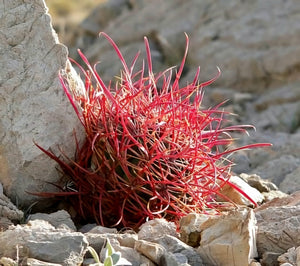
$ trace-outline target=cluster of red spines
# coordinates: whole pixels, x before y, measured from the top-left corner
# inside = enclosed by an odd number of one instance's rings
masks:
[[[78,207],[79,214],[85,218],[93,218],[100,224],[106,226],[125,226],[136,227],[146,220],[161,217],[177,222],[181,217],[192,212],[198,213],[217,208],[214,199],[216,195],[220,195],[220,189],[227,183],[251,200],[249,196],[229,182],[231,162],[226,155],[241,149],[265,146],[270,145],[264,143],[249,145],[235,149],[227,148],[233,140],[229,133],[233,131],[245,131],[248,125],[222,127],[224,111],[219,109],[220,105],[206,110],[202,109],[203,88],[213,82],[220,74],[219,68],[216,77],[204,83],[198,83],[200,69],[198,69],[193,82],[183,87],[179,85],[188,50],[188,39],[186,35],[186,50],[181,64],[174,78],[172,68],[158,74],[153,74],[149,43],[145,37],[145,43],[147,58],[147,75],[144,64],[139,72],[134,72],[134,66],[139,55],[135,57],[131,66],[127,65],[118,47],[108,35],[102,33],[111,44],[122,62],[124,69],[115,87],[107,86],[83,54],[79,51],[81,57],[88,68],[86,72],[77,62],[73,61],[85,74],[85,91],[79,93],[71,89],[64,78],[60,77],[64,89],[68,97],[85,129],[86,141],[81,147],[77,146],[76,160],[66,162],[49,152],[44,150],[49,156],[58,162],[67,178],[71,180],[73,188],[55,194],[59,196],[70,196]]]

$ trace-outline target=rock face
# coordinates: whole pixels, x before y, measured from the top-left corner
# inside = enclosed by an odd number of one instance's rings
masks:
[[[56,152],[59,145],[70,156],[74,156],[74,140],[72,134],[74,127],[79,134],[79,123],[63,91],[58,78],[58,71],[67,68],[67,48],[60,44],[50,22],[50,17],[47,13],[47,9],[43,0],[24,1],[20,0],[5,0],[0,2],[0,22],[1,26],[0,43],[0,146],[0,180],[3,185],[6,195],[23,207],[32,203],[36,199],[26,192],[39,192],[47,190],[53,190],[52,186],[46,185],[45,181],[50,182],[56,182],[59,176],[55,167],[55,163],[46,156],[34,145],[34,141],[47,150],[51,148]],[[70,77],[73,70],[69,68]]]
[[[16,260],[17,248],[19,253],[18,256],[22,259],[26,257],[33,258],[43,261],[57,263],[64,265],[80,265],[83,259],[88,243],[84,235],[76,232],[71,232],[65,229],[56,229],[46,221],[38,220],[29,222],[27,225],[17,225],[0,234],[0,241],[1,245],[0,252],[0,257],[8,257]]]
[[[244,209],[240,210],[236,210],[220,216],[212,216],[191,214],[181,219],[181,234],[185,241],[192,242],[188,239],[191,237],[195,238],[196,233],[199,235],[198,240],[199,246],[197,250],[205,265],[227,265],[246,266],[257,256],[256,243],[256,221],[253,210],[248,209]]]
[[[285,252],[290,248],[300,246],[300,210],[299,206],[279,206],[277,207],[270,207],[266,209],[258,210],[256,213],[257,222],[258,226],[257,239],[257,247],[259,255],[261,255],[265,252],[275,252],[281,254]]]
[[[132,47],[138,46],[144,36],[148,36],[156,53],[154,62],[158,67],[161,63],[165,67],[179,63],[180,53],[183,53],[184,39],[183,32],[187,32],[191,39],[190,54],[193,56],[188,59],[188,66],[196,67],[201,63],[202,78],[206,79],[214,75],[218,65],[223,71],[222,78],[215,83],[230,88],[252,91],[276,84],[283,84],[287,79],[294,80],[299,72],[299,59],[294,55],[300,53],[299,41],[300,37],[300,24],[292,22],[299,20],[300,6],[298,0],[277,0],[269,2],[262,0],[248,2],[235,0],[225,1],[220,0],[212,2],[208,0],[201,1],[193,0],[183,2],[179,0],[159,1],[115,1],[110,2],[123,4],[123,12],[116,8],[118,15],[105,24],[99,19],[104,11],[111,13],[113,4],[103,4],[83,22],[81,28],[86,33],[80,40],[86,39],[85,46],[90,57],[99,60],[98,56],[106,53],[105,58],[111,55],[107,50],[107,46],[96,40],[98,32],[105,31],[131,56]],[[115,59],[110,57],[109,65],[105,65],[104,73],[111,77],[118,73],[114,73]],[[90,37],[93,32],[94,42]]]

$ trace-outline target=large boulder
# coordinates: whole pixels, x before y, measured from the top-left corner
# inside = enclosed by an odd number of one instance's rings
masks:
[[[190,55],[186,66],[192,69],[201,64],[202,80],[208,79],[216,74],[216,66],[220,66],[223,76],[213,84],[246,91],[258,91],[263,92],[264,88],[282,84],[298,79],[300,59],[295,54],[300,54],[300,23],[293,23],[299,20],[300,4],[299,0],[280,0],[266,1],[262,0],[248,1],[230,0],[226,1],[192,0],[187,1],[173,0],[160,1],[158,0],[150,1],[131,1],[130,9],[123,1],[123,13],[119,9],[117,15],[107,23],[103,24],[100,18],[105,19],[104,11],[109,7],[106,3],[101,6],[87,18],[81,26],[85,33],[80,39],[80,44],[85,43],[84,49],[90,58],[104,62],[109,59],[101,68],[106,79],[112,78],[116,73],[114,67],[118,59],[109,55],[107,42],[96,40],[95,32],[106,31],[123,49],[131,62],[134,54],[130,52],[133,47],[139,46],[144,36],[149,36],[150,44],[155,51],[154,58],[155,71],[179,63],[183,53],[185,41],[183,32],[187,32],[190,37]],[[94,34],[94,43],[90,46],[90,31]],[[81,41],[85,39],[89,42]]]
[[[78,120],[61,87],[58,77],[59,70],[67,70],[70,78],[77,79],[73,69],[68,64],[68,52],[66,47],[59,43],[57,36],[51,25],[51,20],[43,0],[33,0],[29,1],[17,0],[5,0],[0,2],[0,22],[1,26],[0,43],[0,175],[0,181],[3,185],[5,194],[21,207],[29,206],[37,198],[27,192],[38,192],[55,189],[45,182],[57,182],[60,177],[56,169],[56,164],[40,150],[35,146],[34,141],[47,150],[51,149],[57,154],[59,145],[68,156],[73,156],[75,148],[73,132],[74,128],[80,136],[81,129]]]

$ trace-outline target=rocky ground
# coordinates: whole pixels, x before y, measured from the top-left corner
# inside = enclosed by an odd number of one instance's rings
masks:
[[[24,215],[15,205],[25,210],[38,199],[25,192],[54,189],[44,182],[56,182],[59,178],[54,165],[34,146],[32,139],[44,147],[56,150],[58,145],[63,146],[67,154],[74,154],[74,148],[71,144],[73,127],[79,131],[80,125],[63,95],[57,76],[58,70],[67,68],[70,80],[79,86],[80,82],[73,69],[68,65],[66,48],[61,45],[53,31],[43,1],[17,1],[4,0],[0,5],[0,20],[2,27],[0,41],[0,62],[3,67],[0,71],[0,183],[0,226],[3,231],[0,235],[0,265],[69,265],[90,264],[92,260],[86,246],[91,246],[99,253],[108,237],[115,250],[134,265],[300,265],[300,211],[299,207],[300,175],[300,5],[298,0],[215,1],[198,0],[180,1],[113,0],[99,6],[76,28],[69,49],[72,57],[76,58],[76,49],[81,48],[92,62],[100,60],[99,71],[106,81],[119,74],[120,64],[112,49],[104,38],[97,38],[99,30],[108,33],[121,48],[129,63],[139,49],[144,52],[143,36],[148,36],[152,50],[154,69],[159,71],[180,63],[184,48],[184,31],[188,34],[190,41],[189,55],[184,73],[183,83],[192,79],[197,67],[201,65],[201,82],[216,75],[216,65],[222,69],[222,76],[205,91],[204,105],[213,106],[229,98],[223,108],[239,115],[231,117],[233,124],[253,124],[257,132],[250,131],[250,136],[238,136],[237,145],[259,142],[269,142],[274,145],[270,148],[239,152],[232,158],[236,164],[233,170],[235,182],[246,190],[250,189],[260,207],[253,210],[245,199],[228,191],[228,196],[241,206],[236,210],[229,210],[218,216],[191,215],[182,219],[180,229],[176,231],[174,225],[163,220],[150,221],[142,226],[137,233],[130,231],[119,232],[91,224],[77,229],[66,211],[60,211],[49,214]],[[44,208],[48,203],[44,202],[40,209]],[[12,222],[22,224],[13,226]]]

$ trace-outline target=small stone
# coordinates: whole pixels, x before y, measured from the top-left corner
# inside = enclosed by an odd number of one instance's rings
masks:
[[[250,175],[243,173],[239,175],[241,176],[240,177],[252,187],[257,189],[260,192],[269,192],[273,190],[278,190],[278,187],[273,183],[267,180],[263,180],[261,177],[256,174],[252,174]]]
[[[63,264],[52,263],[39,260],[32,258],[27,258],[26,261],[26,265],[29,266],[60,266]]]
[[[263,266],[271,266],[278,265],[278,263],[277,259],[280,254],[280,253],[273,252],[269,251],[267,251],[262,254],[261,259],[260,261]]]
[[[101,226],[98,225],[98,226],[93,227],[92,229],[88,231],[89,233],[98,234],[114,233],[117,233],[117,229],[115,228],[109,228]]]
[[[165,254],[166,250],[160,245],[156,243],[149,242],[144,240],[139,240],[135,242],[135,250],[136,250],[141,253],[148,258],[153,262],[159,265],[162,257]]]
[[[258,190],[254,188],[249,185],[239,177],[237,176],[231,176],[230,180],[228,180],[239,188],[255,202],[258,203],[262,203],[264,199],[262,195]],[[229,184],[225,184],[221,190],[220,191],[221,194],[227,197],[235,203],[241,205],[249,206],[253,206],[253,203],[248,200],[248,199],[235,189],[231,186]],[[220,201],[224,201],[224,200],[220,195]]]
[[[37,213],[30,215],[28,221],[38,220],[42,220],[47,221],[56,228],[60,228],[65,227],[69,228],[72,231],[76,231],[76,228],[69,214],[69,213],[64,210],[61,210],[50,214],[42,213]]]
[[[173,222],[169,222],[164,219],[154,219],[147,222],[140,226],[138,234],[138,239],[141,240],[151,241],[155,239],[159,238],[165,235],[179,236],[178,235],[176,231],[176,226]]]
[[[209,219],[208,215],[201,214],[191,213],[184,217],[180,220],[180,238],[182,241],[190,246],[194,247],[198,247],[200,244],[200,227],[202,223]]]
[[[165,248],[167,252],[165,255],[166,257],[166,261],[172,261],[173,259],[180,258],[182,259],[181,263],[188,263],[188,265],[194,266],[198,266],[202,265],[202,261],[201,258],[194,249],[177,238],[173,236],[166,235],[154,241],[159,244]],[[184,261],[184,258],[187,258],[187,261]],[[172,256],[168,255],[170,254],[174,255]],[[177,262],[179,262],[178,259]]]

